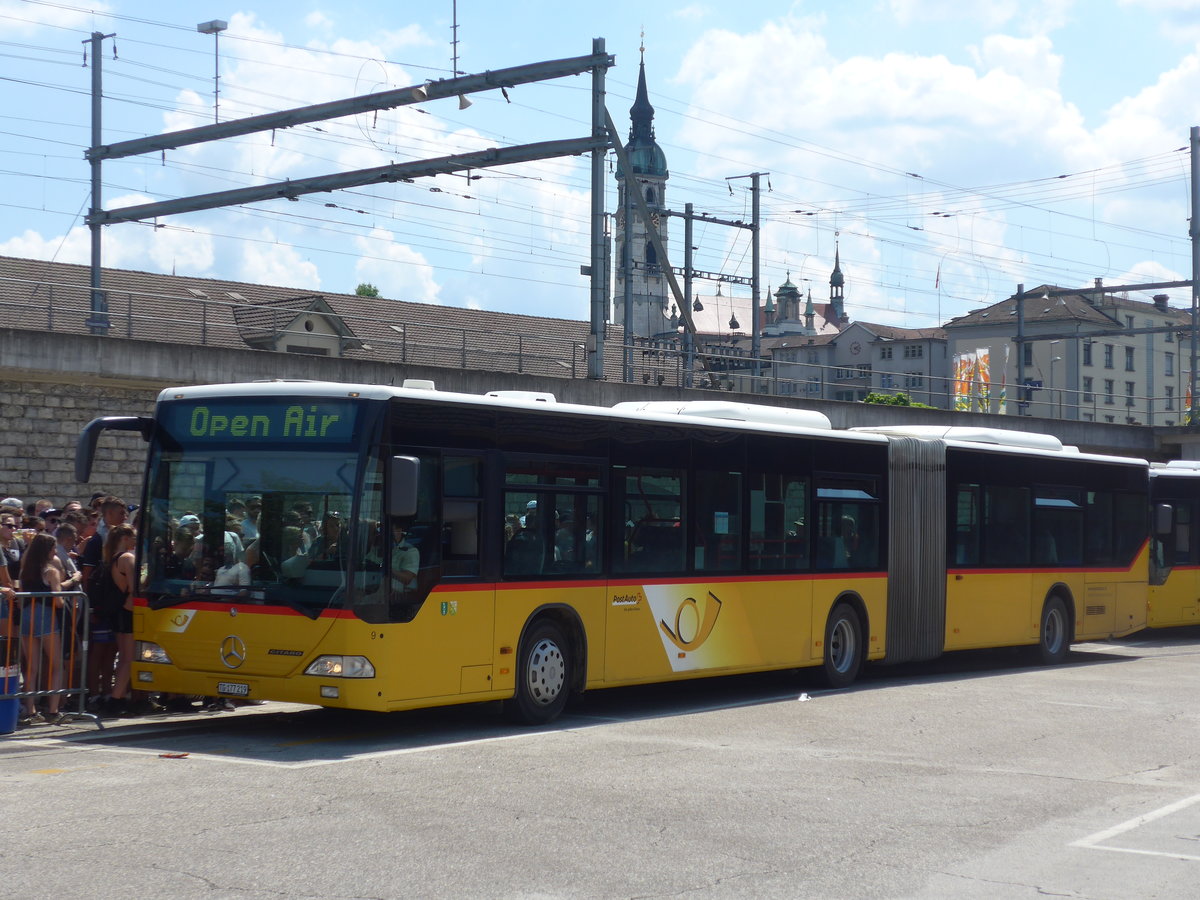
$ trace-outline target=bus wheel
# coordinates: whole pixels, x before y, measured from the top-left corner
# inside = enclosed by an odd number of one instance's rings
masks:
[[[1039,659],[1043,665],[1054,665],[1064,661],[1068,653],[1070,641],[1068,633],[1069,621],[1065,605],[1060,597],[1053,596],[1047,599],[1042,611],[1039,641]]]
[[[863,655],[862,628],[859,616],[850,604],[842,602],[835,605],[828,620],[825,635],[823,671],[825,680],[829,687],[838,688],[846,687],[854,682],[860,670]]]
[[[505,712],[511,720],[524,724],[538,725],[552,721],[561,713],[566,704],[569,694],[571,660],[569,656],[569,647],[561,629],[554,623],[547,620],[534,625],[522,641],[517,666],[516,695],[505,703]]]

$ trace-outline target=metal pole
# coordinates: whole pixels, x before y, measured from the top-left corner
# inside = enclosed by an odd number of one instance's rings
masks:
[[[752,304],[751,319],[752,339],[751,350],[754,361],[752,368],[753,377],[753,392],[759,393],[759,378],[761,374],[761,330],[759,326],[760,279],[760,172],[752,174]]]
[[[214,123],[219,123],[219,31],[214,32]]]
[[[592,151],[591,166],[591,211],[592,245],[590,273],[591,281],[591,319],[592,331],[589,352],[588,377],[596,381],[604,378],[604,340],[607,300],[605,269],[606,263],[605,240],[605,160],[608,150],[598,147]],[[597,65],[592,70],[592,138],[599,139],[607,136],[605,97],[605,66]],[[594,55],[604,53],[605,42],[603,38],[595,38],[592,43]]]
[[[693,299],[693,203],[685,203],[685,231],[684,240],[685,244],[684,265],[684,304],[691,311]],[[684,327],[685,371],[683,387],[692,387],[693,381],[692,377],[694,361],[694,332]]]
[[[90,314],[85,323],[93,334],[104,335],[108,333],[110,325],[106,298],[101,286],[102,254],[102,225],[93,219],[89,224],[90,234]],[[94,31],[90,39],[92,58],[91,89],[91,141],[93,149],[102,145],[102,42],[107,35]],[[93,217],[102,211],[102,161],[94,157],[90,162],[91,186],[90,208]]]
[[[1028,406],[1025,400],[1026,395],[1024,359],[1025,354],[1024,333],[1024,283],[1018,284],[1015,298],[1017,317],[1017,339],[1018,357],[1017,361],[1018,415],[1023,415]]]
[[[1195,424],[1197,411],[1197,335],[1200,322],[1200,211],[1200,130],[1200,126],[1191,126],[1190,131],[1191,192],[1191,217],[1189,231],[1192,243],[1192,300],[1190,362],[1191,369],[1189,387],[1190,392],[1189,415],[1189,424]]]

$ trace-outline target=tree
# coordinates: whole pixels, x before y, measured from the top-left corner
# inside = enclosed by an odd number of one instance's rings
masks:
[[[879,392],[869,392],[862,402],[870,404],[887,405],[921,408],[934,408],[927,404],[914,401],[905,393],[888,394]]]
[[[355,294],[362,297],[377,298],[380,296],[379,289],[372,283],[359,283],[355,290]]]

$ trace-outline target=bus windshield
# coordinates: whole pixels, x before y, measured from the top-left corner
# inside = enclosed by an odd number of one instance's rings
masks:
[[[359,457],[342,452],[238,450],[198,448],[155,453],[143,530],[144,590],[152,607],[162,607],[194,598],[287,606],[315,618],[324,609],[345,604],[350,527]]]

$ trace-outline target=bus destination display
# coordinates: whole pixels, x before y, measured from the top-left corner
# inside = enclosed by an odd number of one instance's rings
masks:
[[[340,400],[307,401],[298,403],[259,401],[205,400],[165,403],[159,409],[159,426],[172,438],[182,444],[209,443],[281,443],[311,445],[346,444],[354,438],[359,406],[354,401]]]

